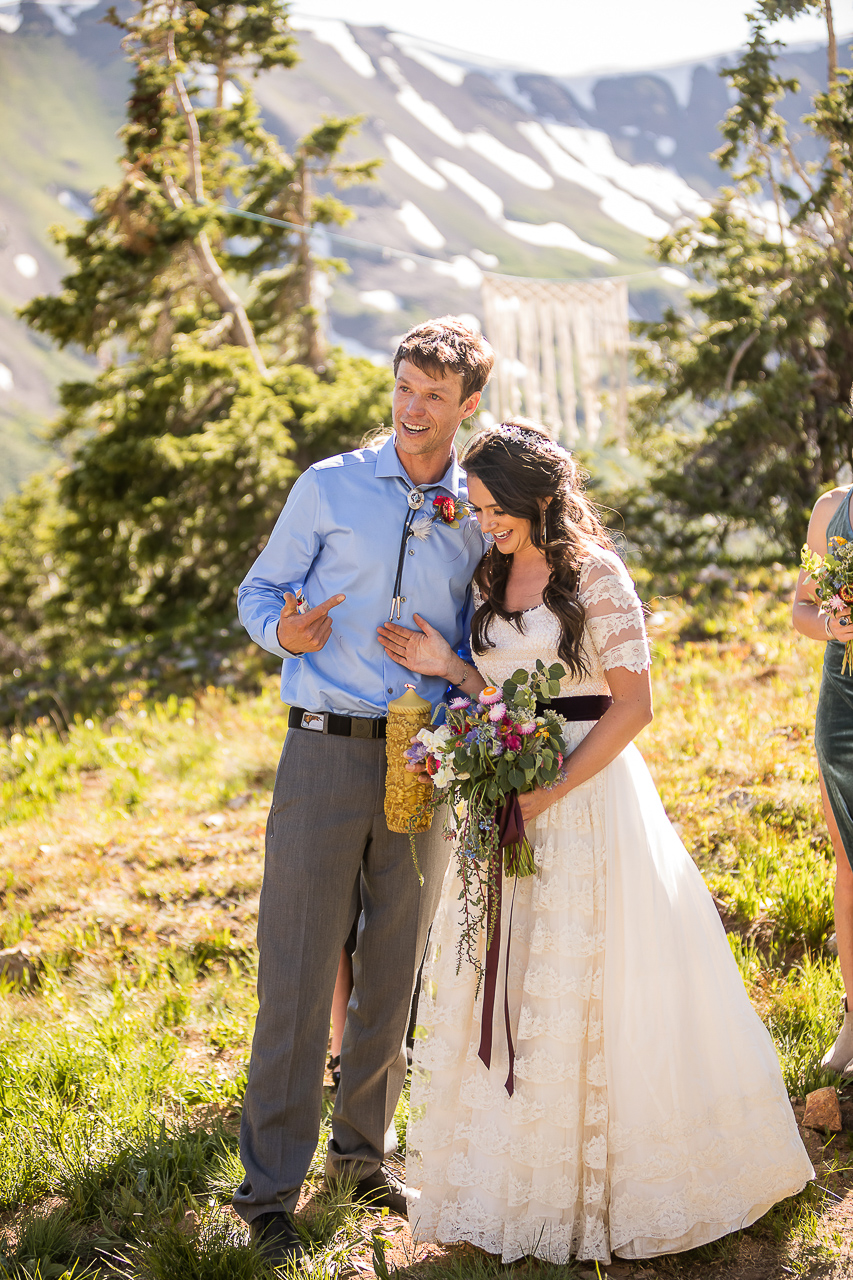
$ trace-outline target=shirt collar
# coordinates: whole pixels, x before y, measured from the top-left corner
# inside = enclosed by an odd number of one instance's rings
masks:
[[[432,488],[442,488],[455,498],[459,496],[460,490],[464,485],[464,473],[458,462],[456,450],[452,447],[450,464],[440,480],[427,485],[415,486],[406,472],[395,448],[396,435],[394,434],[382,444],[377,454],[375,474],[377,478],[390,478],[401,477],[409,487]]]

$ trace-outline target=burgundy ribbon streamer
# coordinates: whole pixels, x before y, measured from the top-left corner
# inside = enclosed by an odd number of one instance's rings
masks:
[[[525,827],[517,794],[513,791],[504,802],[497,814],[499,838],[497,856],[499,864],[494,882],[489,884],[487,906],[487,922],[494,921],[491,938],[487,946],[484,982],[484,993],[480,1043],[478,1055],[488,1070],[491,1064],[494,1011],[500,953],[503,864],[503,851],[506,846],[520,845],[524,839]],[[505,1087],[510,1097],[514,1091],[514,1065],[515,1053],[512,1036],[508,996],[508,986],[512,915],[511,904],[507,938],[505,969],[504,1018],[508,1053],[509,1069]]]

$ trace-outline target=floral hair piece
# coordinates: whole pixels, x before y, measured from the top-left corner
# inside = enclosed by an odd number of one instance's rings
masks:
[[[512,441],[536,452],[544,453],[564,461],[569,461],[571,454],[560,445],[539,433],[511,422],[498,424],[491,429],[491,433],[503,439]]]

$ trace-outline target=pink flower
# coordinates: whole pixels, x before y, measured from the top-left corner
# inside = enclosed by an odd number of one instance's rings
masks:
[[[479,693],[479,702],[485,705],[492,705],[500,702],[502,697],[501,690],[493,686],[488,686]],[[505,707],[502,709],[505,711]]]
[[[449,705],[450,709],[465,709],[471,705],[471,700],[466,697],[459,697],[452,700]]]
[[[558,768],[562,767],[564,757],[563,757],[562,753],[558,752],[557,755]]]
[[[501,722],[506,713],[506,705],[502,702],[497,702],[496,704],[492,705],[489,714],[489,719],[491,722],[496,724]]]
[[[843,611],[847,608],[847,604],[839,594],[835,594],[826,604],[826,608],[833,613]]]
[[[506,738],[505,743],[507,749],[514,751],[520,751],[523,744],[523,740],[519,735],[510,733]]]
[[[535,722],[527,722],[517,726],[518,732],[524,736],[528,736],[534,733],[536,727]]]

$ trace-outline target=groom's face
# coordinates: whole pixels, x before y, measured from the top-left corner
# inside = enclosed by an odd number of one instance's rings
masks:
[[[462,420],[474,412],[480,398],[479,392],[462,401],[462,375],[448,369],[443,376],[439,367],[427,373],[405,359],[399,365],[393,393],[393,422],[397,437],[397,451],[405,465],[406,458],[439,461],[449,457],[453,439]]]

